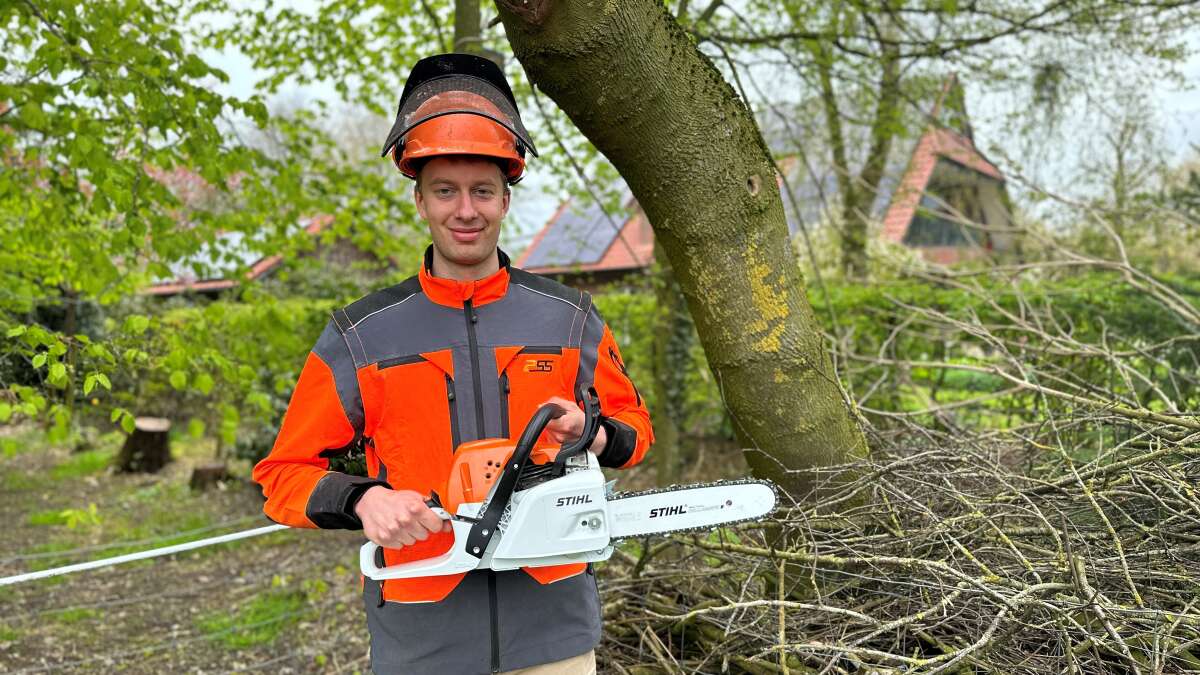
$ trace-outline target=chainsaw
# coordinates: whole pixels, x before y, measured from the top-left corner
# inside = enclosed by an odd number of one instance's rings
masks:
[[[558,446],[538,442],[548,422],[566,413],[559,405],[545,404],[533,415],[514,446],[510,439],[485,439],[461,444],[455,454],[444,502],[435,491],[426,503],[441,519],[451,521],[455,545],[441,555],[384,567],[375,562],[379,545],[369,541],[360,549],[360,566],[365,577],[380,580],[454,574],[480,569],[502,570],[607,560],[621,539],[712,529],[721,525],[760,519],[773,512],[776,502],[775,486],[768,481],[749,479],[680,486],[634,493],[614,493],[614,481],[607,482],[595,455],[587,450],[601,425],[598,400],[593,389],[583,396],[586,428],[578,441]]]

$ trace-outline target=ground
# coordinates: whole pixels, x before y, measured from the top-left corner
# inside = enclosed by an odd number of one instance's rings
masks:
[[[121,672],[125,673],[294,672],[349,673],[366,671],[368,643],[360,596],[357,550],[363,540],[360,532],[291,530],[166,557],[0,588],[0,672],[35,673]],[[44,443],[34,430],[23,430],[0,439],[0,521],[7,526],[0,549],[0,577],[147,549],[269,524],[261,512],[262,499],[257,487],[240,477],[218,489],[195,494],[187,486],[192,466],[211,457],[212,444],[204,439],[176,438],[173,443],[176,460],[158,476],[113,474],[109,464],[123,437],[118,433],[100,437],[89,451],[77,452]],[[618,489],[647,488],[654,469],[648,465],[622,473]],[[234,474],[247,476],[248,465],[233,464]]]
[[[366,669],[366,629],[358,603],[359,575],[353,564],[360,533],[289,530],[251,540],[0,589],[0,670],[7,672],[121,672],[138,673],[259,671],[282,672],[352,672]],[[202,442],[176,442],[177,459],[159,476],[113,474],[107,465],[121,439],[117,436],[102,437],[95,449],[80,454],[53,447],[21,452],[21,442],[38,445],[30,433],[0,458],[0,520],[8,525],[0,553],[0,576],[115,555],[268,524],[257,488],[242,480],[230,481],[224,489],[194,494],[186,487],[191,467],[212,447]]]

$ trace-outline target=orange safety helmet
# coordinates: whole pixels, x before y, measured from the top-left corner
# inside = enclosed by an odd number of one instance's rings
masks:
[[[431,97],[418,107],[414,115],[425,120],[409,130],[400,143],[392,147],[392,159],[406,177],[414,178],[419,167],[418,160],[444,155],[477,155],[499,159],[504,166],[507,180],[512,184],[521,178],[525,165],[523,153],[518,152],[516,135],[494,120],[503,113],[485,97],[466,91],[449,91]],[[465,109],[479,110],[480,114],[466,112]]]
[[[391,155],[395,164],[406,177],[415,178],[421,160],[443,155],[473,155],[498,159],[510,184],[518,182],[524,172],[526,151],[538,155],[521,121],[512,92],[498,65],[484,58],[467,54],[443,54],[423,59],[416,64],[405,86],[395,121],[383,149],[383,156]]]

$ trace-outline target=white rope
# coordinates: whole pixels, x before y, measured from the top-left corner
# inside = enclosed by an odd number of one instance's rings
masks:
[[[266,526],[154,549],[118,556],[0,578],[0,587],[18,583],[121,564],[129,562],[172,554],[213,545],[254,537],[290,528],[284,525],[275,524]]]

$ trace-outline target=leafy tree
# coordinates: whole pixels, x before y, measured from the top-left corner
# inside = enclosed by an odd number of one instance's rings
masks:
[[[172,278],[179,263],[209,254],[222,236],[238,235],[249,253],[294,252],[313,245],[299,224],[306,217],[325,212],[337,215],[329,236],[347,236],[384,258],[404,247],[399,224],[414,221],[409,203],[386,187],[386,180],[344,160],[312,110],[273,118],[260,96],[240,99],[217,92],[229,75],[205,63],[193,25],[205,25],[197,12],[223,10],[223,4],[160,1],[84,2],[31,0],[0,5],[0,207],[0,347],[13,369],[18,363],[38,374],[32,387],[9,374],[0,384],[0,423],[15,415],[44,416],[65,434],[78,395],[94,397],[111,388],[119,372],[143,367],[162,368],[157,355],[136,346],[152,322],[145,312],[129,314],[117,306],[155,278]],[[96,308],[119,319],[100,329],[83,325],[80,307]],[[272,149],[243,139],[248,129],[271,130],[278,143]],[[58,307],[63,319],[54,325],[39,323],[38,316]],[[130,410],[116,406],[112,418],[130,426]]]
[[[1101,110],[1126,90],[1144,90],[1173,71],[1186,54],[1186,40],[1198,17],[1194,3],[1164,2],[1128,3],[1109,0],[983,0],[971,3],[918,0],[861,0],[830,2],[811,0],[729,2],[711,0],[696,14],[686,0],[678,4],[677,15],[705,52],[730,73],[759,108],[762,119],[791,144],[780,151],[798,154],[809,166],[831,166],[836,177],[843,269],[848,277],[863,279],[867,272],[867,231],[872,205],[899,142],[924,128],[929,107],[948,73],[958,71],[962,80],[994,92],[1011,92],[1011,124],[1029,137],[1024,152],[1033,162],[1055,162],[1062,143],[1078,143],[1079,138],[1063,136],[1062,117],[1077,113],[1075,101],[1092,101]],[[944,101],[944,123],[963,126],[965,105],[960,101]],[[823,129],[805,126],[806,118],[823,120]],[[1074,128],[1087,128],[1081,119]]]

